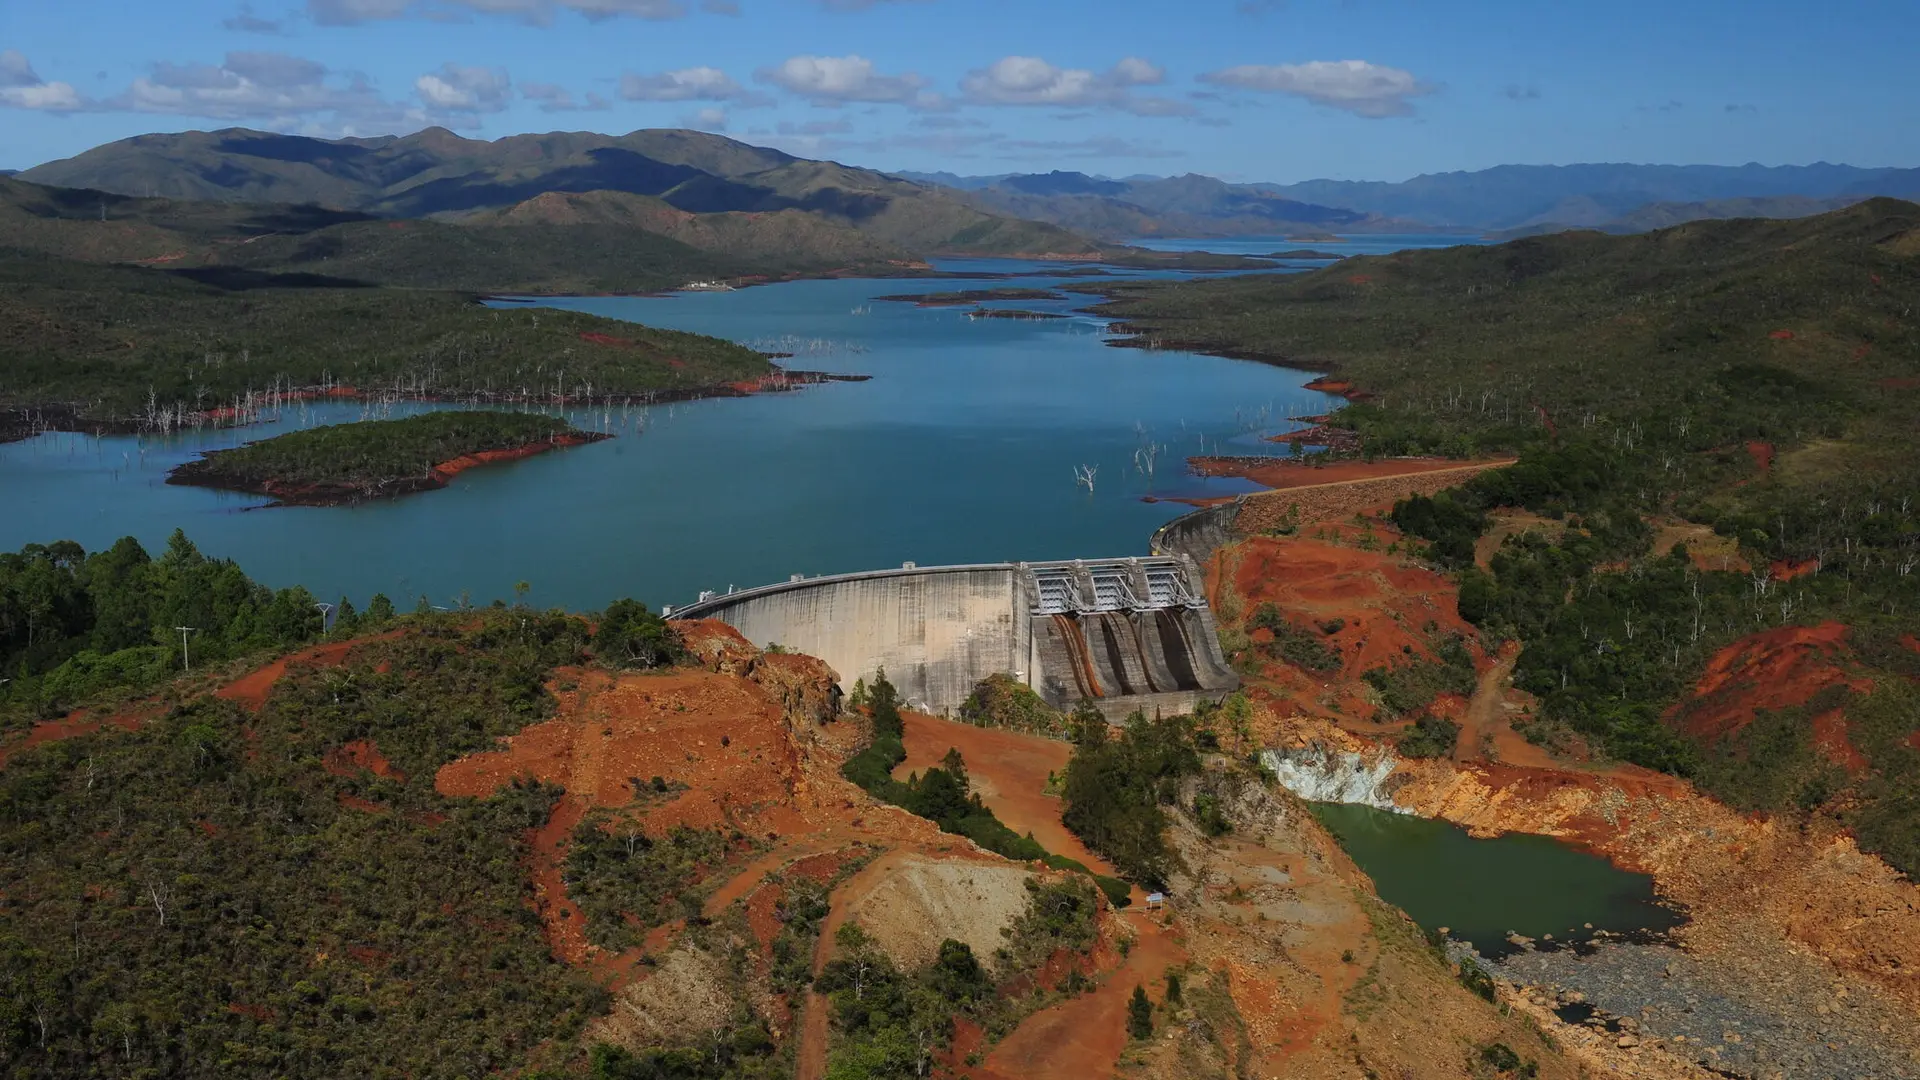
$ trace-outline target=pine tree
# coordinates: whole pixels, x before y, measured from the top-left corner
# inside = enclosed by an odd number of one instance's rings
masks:
[[[1127,1026],[1130,1037],[1136,1039],[1143,1039],[1152,1035],[1152,1006],[1142,986],[1136,986],[1128,1007],[1128,1017]]]

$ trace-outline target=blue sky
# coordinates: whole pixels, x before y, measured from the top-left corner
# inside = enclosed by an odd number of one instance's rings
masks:
[[[436,123],[486,139],[526,131],[696,126],[759,144],[876,167],[986,173],[1072,169],[1109,174],[1202,172],[1235,180],[1385,179],[1508,163],[1630,162],[1920,165],[1920,5],[1910,0],[1832,0],[1819,4],[1743,0],[1525,0],[1189,0],[1174,4],[1131,0],[372,0],[0,0],[0,167],[22,168],[140,132],[240,126],[322,135],[403,133]]]

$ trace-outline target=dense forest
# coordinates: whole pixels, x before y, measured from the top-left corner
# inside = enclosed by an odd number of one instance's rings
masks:
[[[372,597],[364,614],[342,599],[330,618],[313,596],[300,586],[276,591],[254,582],[234,562],[206,557],[179,530],[156,559],[130,536],[92,555],[70,541],[28,546],[15,553],[0,553],[0,668],[9,674],[0,684],[0,732],[53,716],[100,694],[138,694],[178,675],[190,666],[212,667],[240,657],[316,640],[326,632],[346,633],[393,616],[393,604],[383,596]]]
[[[492,452],[509,452],[593,441],[606,436],[580,431],[566,420],[545,414],[495,411],[433,411],[399,419],[324,426],[295,431],[228,450],[215,451],[173,470],[168,482],[272,493],[287,488],[359,497],[439,485],[434,468],[466,456]]]
[[[1920,576],[1920,318],[1920,206],[1880,198],[1812,219],[1700,222],[1638,237],[1569,233],[1501,244],[1352,259],[1311,274],[1118,287],[1110,311],[1134,321],[1135,345],[1189,345],[1332,371],[1357,389],[1337,420],[1361,433],[1364,454],[1519,452],[1520,461],[1434,498],[1413,498],[1394,510],[1395,523],[1461,576],[1460,612],[1490,634],[1523,642],[1514,682],[1543,700],[1529,736],[1554,747],[1588,749],[1692,777],[1735,806],[1838,813],[1867,845],[1910,873],[1920,873],[1920,805],[1908,787],[1920,773],[1920,704],[1909,681],[1920,675]],[[1866,764],[1842,769],[1814,745],[1807,714],[1763,717],[1730,738],[1697,734],[1675,710],[1715,652],[1751,633],[1834,621],[1847,627],[1840,661],[1872,689],[1837,688],[1816,706],[1844,707],[1851,739]],[[1545,524],[1509,539],[1481,568],[1473,550],[1497,511],[1524,511]],[[1674,538],[1704,527],[1738,559],[1694,559]]]

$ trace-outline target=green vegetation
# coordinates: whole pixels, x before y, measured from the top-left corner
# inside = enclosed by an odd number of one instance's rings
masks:
[[[558,398],[670,399],[770,373],[766,357],[729,342],[570,312],[484,308],[462,294],[329,286],[311,279],[201,275],[76,263],[0,251],[0,324],[9,328],[0,345],[0,406],[62,406],[76,423],[155,427],[186,426],[200,410],[237,406],[266,407],[273,398],[345,385],[368,395],[547,404]]]
[[[1030,687],[1005,673],[996,673],[980,681],[962,704],[958,712],[961,719],[975,726],[1006,729],[1054,738],[1066,737],[1071,729],[1068,717],[1048,704]]]
[[[665,619],[637,601],[622,599],[610,604],[602,615],[592,639],[593,652],[602,663],[618,668],[651,668],[678,664],[687,658],[686,646],[667,624]]]
[[[1408,758],[1435,758],[1447,756],[1453,752],[1461,727],[1453,721],[1442,717],[1421,716],[1395,740],[1395,748],[1400,756]]]
[[[1794,221],[1703,221],[1637,237],[1566,234],[1479,247],[1350,259],[1308,275],[1114,286],[1111,312],[1132,321],[1144,344],[1182,344],[1332,369],[1369,394],[1335,418],[1361,434],[1365,454],[1519,452],[1519,465],[1484,474],[1440,497],[1410,499],[1395,510],[1395,523],[1461,576],[1460,613],[1490,634],[1522,641],[1514,682],[1542,699],[1528,736],[1553,743],[1569,732],[1602,754],[1691,776],[1733,805],[1839,813],[1867,845],[1910,874],[1920,873],[1920,802],[1911,798],[1920,715],[1901,683],[1901,638],[1920,632],[1920,508],[1911,496],[1920,485],[1920,327],[1908,298],[1920,289],[1920,207],[1881,198]],[[1731,737],[1689,735],[1684,712],[1668,720],[1714,652],[1755,631],[1833,620],[1851,628],[1837,661],[1872,680],[1874,692],[1844,702],[1848,740],[1865,761],[1846,771],[1826,766],[1802,728],[1811,713],[1761,717]],[[1656,527],[1676,519],[1708,526],[1754,568],[1818,562],[1819,572],[1791,578],[1693,564],[1683,545],[1656,556]],[[1507,538],[1483,570],[1473,566],[1473,546],[1497,509],[1528,510],[1560,527]]]
[[[1163,807],[1177,799],[1181,779],[1200,770],[1191,717],[1172,717],[1149,721],[1139,713],[1130,718],[1117,737],[1110,736],[1107,724],[1096,713],[1079,723],[1074,754],[1065,773],[1063,823],[1093,850],[1111,862],[1123,876],[1145,886],[1161,886],[1176,868],[1178,856],[1167,846],[1164,834],[1167,820]]]
[[[330,425],[295,431],[228,450],[215,451],[173,470],[168,482],[258,491],[289,487],[310,488],[326,497],[367,497],[439,485],[433,469],[457,458],[490,451],[506,451],[600,438],[577,429],[566,420],[544,414],[491,411],[433,411],[399,419]]]
[[[558,791],[516,783],[487,799],[447,799],[433,789],[437,767],[547,716],[553,704],[541,684],[555,664],[580,662],[586,627],[580,619],[482,611],[413,620],[404,637],[358,644],[340,667],[291,667],[257,713],[209,696],[176,707],[136,729],[81,736],[15,753],[0,774],[0,859],[8,868],[0,942],[0,1052],[22,1075],[317,1075],[467,1077],[476,1071],[517,1073],[542,1046],[564,1058],[586,1019],[605,1009],[605,993],[552,957],[528,898],[527,835],[546,821]],[[393,765],[384,775],[320,767],[349,742],[371,742]]]
[[[1262,603],[1248,620],[1248,627],[1267,630],[1271,635],[1271,642],[1257,647],[1256,651],[1311,671],[1326,672],[1338,670],[1342,660],[1337,649],[1328,645],[1323,638],[1288,621],[1275,603]]]
[[[234,659],[320,639],[324,615],[304,587],[273,591],[252,581],[231,561],[207,558],[177,529],[160,558],[154,559],[130,536],[91,556],[71,541],[27,546],[17,553],[0,553],[0,668],[9,674],[0,685],[0,731],[60,715],[99,695],[133,695],[180,675],[187,664],[212,668]],[[349,634],[392,617],[392,604],[377,595],[364,616],[342,601],[333,628],[335,634]],[[191,626],[183,653],[179,626]]]
[[[1146,1039],[1152,1035],[1152,1005],[1146,994],[1143,986],[1136,985],[1128,1004],[1127,1028],[1129,1037],[1133,1039]]]
[[[828,1080],[878,1080],[925,1076],[935,1053],[950,1041],[955,1012],[970,1012],[993,1000],[993,983],[965,943],[949,939],[942,943],[937,959],[923,971],[910,975],[901,972],[855,922],[842,926],[836,938],[839,954],[825,966],[813,988],[829,997],[836,1040],[828,1061]]]
[[[1434,658],[1414,657],[1390,666],[1374,668],[1362,674],[1364,681],[1378,694],[1382,709],[1391,716],[1407,716],[1428,708],[1442,693],[1468,697],[1476,689],[1476,676],[1472,656],[1464,641],[1452,636],[1436,636],[1432,646]]]
[[[703,870],[720,862],[728,850],[725,836],[717,831],[675,827],[661,837],[650,838],[632,822],[617,822],[605,814],[591,815],[574,830],[567,853],[565,882],[568,896],[578,904],[586,920],[586,934],[589,942],[616,952],[641,945],[647,930],[669,921],[678,910],[674,902],[692,900],[694,914],[698,914],[697,898],[688,892]]]

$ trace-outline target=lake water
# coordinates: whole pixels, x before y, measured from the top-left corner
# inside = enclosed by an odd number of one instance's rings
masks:
[[[94,551],[131,534],[154,550],[179,526],[207,553],[235,559],[253,576],[276,587],[302,583],[324,598],[385,593],[404,606],[423,594],[437,604],[510,598],[516,581],[530,582],[532,603],[590,610],[627,595],[655,605],[690,602],[699,591],[900,564],[1144,555],[1151,530],[1187,507],[1141,497],[1237,493],[1245,482],[1188,477],[1183,459],[1204,452],[1263,453],[1278,449],[1261,438],[1338,402],[1301,386],[1310,374],[1237,360],[1106,347],[1102,323],[1084,316],[1038,322],[965,318],[961,311],[873,301],[875,295],[986,287],[1077,284],[1040,275],[1010,281],[834,280],[660,298],[569,298],[543,303],[715,335],[794,355],[790,367],[870,374],[873,379],[748,398],[705,401],[572,418],[618,434],[608,441],[462,474],[449,489],[353,507],[259,509],[264,499],[163,484],[167,470],[203,451],[266,437],[292,427],[362,418],[362,406],[336,403],[286,413],[276,425],[135,439],[56,434],[0,446],[0,549],[69,538]],[[1034,270],[1032,264],[976,262],[947,267],[972,272]],[[1098,468],[1091,495],[1072,479],[1081,464]],[[1068,312],[1089,299],[1015,305]],[[1143,467],[1145,448],[1158,448],[1152,476]]]
[[[1162,251],[1203,251],[1213,253],[1258,256],[1284,251],[1307,249],[1350,256],[1390,254],[1398,251],[1428,249],[1462,245],[1480,245],[1488,242],[1471,235],[1387,234],[1336,234],[1337,241],[1315,241],[1293,240],[1282,236],[1211,238],[1144,238],[1127,241],[1135,246]],[[1324,260],[1284,261],[1288,268],[1310,268],[1325,265]]]
[[[1506,940],[1509,930],[1537,940],[1549,934],[1559,941],[1586,939],[1596,929],[1621,932],[1666,930],[1682,922],[1681,914],[1658,903],[1650,877],[1619,869],[1604,859],[1543,836],[1512,834],[1478,840],[1453,824],[1351,804],[1315,803],[1312,810],[1357,864],[1373,878],[1379,895],[1428,929],[1447,928],[1453,938],[1473,943],[1483,955],[1495,956],[1511,950]]]

